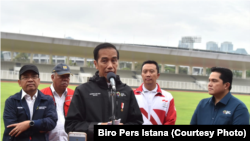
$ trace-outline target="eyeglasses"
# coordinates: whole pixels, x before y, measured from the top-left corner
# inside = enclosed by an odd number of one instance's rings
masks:
[[[36,76],[25,76],[20,79],[25,80],[29,80],[30,78],[34,80],[35,80],[39,78],[36,74]]]

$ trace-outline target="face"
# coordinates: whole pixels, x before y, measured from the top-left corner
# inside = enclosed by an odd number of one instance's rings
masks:
[[[101,77],[105,77],[107,80],[107,74],[108,72],[112,72],[116,74],[118,63],[117,53],[115,49],[111,48],[103,48],[105,49],[100,49],[98,53],[98,61],[95,60],[94,63],[97,70],[98,68],[99,72],[99,76]]]
[[[66,88],[68,87],[70,79],[70,74],[59,75],[56,73],[53,75],[51,75],[51,78],[53,82],[53,85],[56,90],[65,91]]]
[[[142,68],[142,77],[144,84],[156,85],[156,81],[159,77],[160,75],[161,74],[157,73],[157,69],[155,64],[144,64]]]
[[[212,72],[209,77],[208,90],[209,94],[214,95],[218,94],[222,94],[226,92],[224,91],[228,91],[230,84],[231,83],[226,82],[228,83],[223,84],[223,80],[219,78],[221,74],[218,72]]]
[[[27,71],[21,75],[21,80],[18,80],[19,86],[22,87],[22,88],[26,93],[31,94],[34,92],[36,92],[39,84],[40,84],[40,79],[38,75],[39,74],[37,74],[33,71]]]

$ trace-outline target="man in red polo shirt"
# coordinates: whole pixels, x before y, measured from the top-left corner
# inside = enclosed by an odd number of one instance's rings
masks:
[[[67,88],[69,84],[70,78],[70,68],[67,66],[69,65],[63,64],[62,63],[57,65],[56,65],[52,71],[52,73],[51,78],[53,82],[50,87],[45,88],[40,91],[46,95],[50,95],[53,99],[55,103],[58,116],[58,119],[56,127],[51,131],[49,133],[49,140],[52,141],[66,141],[68,140],[68,136],[64,129],[65,118],[67,115],[67,114],[70,104],[72,98],[74,93],[74,90]]]

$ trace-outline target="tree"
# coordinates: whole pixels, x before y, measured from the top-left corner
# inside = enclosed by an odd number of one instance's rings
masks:
[[[95,61],[87,61],[87,67],[94,68],[95,67],[94,62]]]
[[[250,77],[250,70],[247,70],[246,73],[246,77]]]
[[[242,75],[242,71],[235,70],[231,71],[233,72],[233,76],[236,77],[241,77]]]
[[[188,68],[186,67],[179,67],[179,73],[182,74],[188,74]]]
[[[211,72],[211,68],[207,68],[206,70],[206,74],[210,75]]]
[[[23,62],[28,62],[29,60],[28,54],[26,53],[19,53],[15,56],[14,61]]]
[[[75,63],[71,60],[69,60],[69,65],[71,66],[75,66]]]
[[[142,63],[135,63],[135,70],[137,70],[141,71],[141,69]]]
[[[170,73],[175,73],[175,67],[173,66],[174,67],[169,66],[165,66],[165,72]]]

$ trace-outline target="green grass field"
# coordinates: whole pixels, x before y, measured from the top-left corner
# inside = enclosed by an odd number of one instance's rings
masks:
[[[206,93],[189,92],[175,91],[168,91],[173,95],[177,112],[177,117],[176,124],[179,125],[185,125],[189,124],[193,113],[197,105],[201,99],[210,97],[210,95]],[[21,87],[19,87],[18,83],[2,82],[1,83],[1,130],[1,141],[4,130],[3,115],[4,106],[5,104],[5,100],[10,96],[21,90]],[[248,95],[234,95],[234,96],[243,101],[246,105],[249,110],[250,108],[250,96]],[[39,86],[39,90],[40,89],[50,86],[50,84],[40,84]],[[75,89],[76,86],[74,86],[70,85],[69,88]]]

